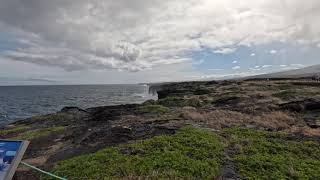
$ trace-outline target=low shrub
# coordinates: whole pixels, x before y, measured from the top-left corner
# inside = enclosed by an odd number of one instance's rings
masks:
[[[194,90],[193,94],[196,95],[202,95],[209,94],[213,91],[207,88],[200,88],[195,90]]]
[[[54,168],[53,172],[58,175],[71,179],[213,179],[218,175],[220,164],[223,159],[223,147],[217,136],[210,132],[190,127],[185,127],[178,131],[177,134],[170,136],[160,136],[134,144],[128,144],[117,147],[106,149],[93,154],[81,156],[61,162]]]
[[[168,97],[161,99],[158,100],[158,103],[164,106],[171,107],[180,107],[189,106],[196,107],[200,107],[204,104],[197,98],[183,98],[172,96],[170,97]]]
[[[175,106],[182,106],[182,104],[183,98],[178,97],[174,96],[171,96],[161,99],[158,100],[158,103],[164,106],[170,107]]]
[[[165,113],[169,112],[170,109],[167,107],[160,105],[145,105],[138,108],[139,112],[144,113]]]
[[[229,137],[230,148],[235,149],[234,160],[238,169],[238,171],[243,179],[253,180],[260,179],[320,179],[320,146],[319,142],[311,141],[303,141],[289,140],[286,134],[282,133],[270,132],[251,129],[239,128],[234,128],[230,129],[225,129],[224,132],[227,137]]]
[[[274,94],[273,95],[273,96],[283,99],[288,100],[293,99],[300,96],[304,95],[303,91],[298,89],[289,89],[287,90],[283,90],[278,92]]]
[[[30,129],[30,127],[25,125],[20,125],[18,126],[6,129],[0,130],[0,136],[4,136],[12,134],[21,133],[26,131]]]
[[[212,99],[214,100],[210,103],[219,105],[230,104],[236,104],[242,101],[243,99],[244,101],[244,98],[239,96],[236,96],[229,95],[225,96],[221,96],[217,97],[214,99]]]
[[[66,127],[62,126],[56,126],[58,127],[53,127],[41,129],[36,130],[24,133],[19,135],[15,137],[14,138],[14,139],[21,140],[30,140],[38,138],[47,136],[53,133],[59,133],[64,131]]]
[[[70,114],[64,113],[55,113],[57,114],[52,114],[40,116],[36,116],[31,118],[31,120],[38,121],[65,121],[67,122],[72,120],[73,118],[74,117]]]

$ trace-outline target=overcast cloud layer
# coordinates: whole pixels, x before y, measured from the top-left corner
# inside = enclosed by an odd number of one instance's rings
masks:
[[[58,67],[68,71],[84,70],[85,69],[116,70],[134,72],[153,69],[158,66],[168,65],[197,63],[189,56],[190,52],[200,52],[206,49],[218,54],[229,54],[234,52],[241,46],[249,47],[276,43],[280,43],[301,46],[320,46],[320,0],[241,0],[237,1],[233,0],[76,0],[0,0],[0,36],[7,41],[7,47],[0,52],[0,57],[10,60],[27,62],[50,67]],[[276,50],[271,50],[270,54],[276,54]],[[241,68],[235,65],[233,70]],[[254,52],[250,56],[255,57]]]

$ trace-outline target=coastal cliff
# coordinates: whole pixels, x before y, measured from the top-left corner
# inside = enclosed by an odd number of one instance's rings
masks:
[[[159,178],[192,179],[320,179],[320,83],[307,80],[292,80],[275,80],[218,81],[169,83],[150,86],[150,91],[158,93],[158,101],[150,100],[140,104],[97,107],[82,109],[75,107],[66,107],[54,114],[34,117],[12,123],[0,130],[0,139],[26,139],[32,141],[24,157],[24,161],[69,179],[155,179]],[[25,167],[20,166],[14,179],[45,179],[47,178]]]

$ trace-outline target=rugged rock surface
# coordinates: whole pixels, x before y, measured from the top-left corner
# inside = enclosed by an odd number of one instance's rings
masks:
[[[297,101],[290,102],[288,103],[280,104],[280,106],[283,110],[287,110],[296,112],[309,111],[315,111],[320,110],[320,101],[315,100],[311,99],[305,99],[307,100]]]
[[[152,91],[158,91],[159,101],[150,100],[142,104],[134,104],[114,106],[95,107],[86,109],[82,109],[75,107],[66,107],[54,114],[35,117],[13,123],[0,130],[0,138],[29,139],[31,143],[25,155],[25,161],[48,170],[59,161],[67,159],[84,154],[95,152],[100,149],[124,143],[130,143],[163,134],[173,135],[176,130],[188,124],[217,131],[227,127],[240,126],[271,131],[282,131],[296,135],[295,137],[311,137],[319,141],[320,133],[320,86],[310,86],[302,81],[287,80],[265,81],[231,81],[189,82],[155,85],[151,87]],[[223,179],[239,179],[232,161],[227,161],[221,171]],[[21,167],[16,174],[16,179],[39,179],[39,173]]]

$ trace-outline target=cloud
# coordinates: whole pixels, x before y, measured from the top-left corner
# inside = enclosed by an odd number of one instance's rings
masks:
[[[255,53],[251,53],[250,56],[252,57],[256,55]]]
[[[210,71],[222,71],[224,69],[207,69]]]
[[[231,62],[234,64],[235,64],[239,61],[234,60],[236,61]]]
[[[302,68],[306,66],[302,64],[301,64],[290,64],[290,66],[295,67]]]
[[[223,54],[229,54],[234,52],[237,50],[234,48],[221,48],[223,49],[214,50],[214,53]]]
[[[267,68],[272,67],[272,65],[263,65],[262,68]]]
[[[234,70],[236,70],[242,68],[239,66],[235,66],[231,68]]]
[[[200,76],[195,76],[192,78],[197,79],[203,79],[207,80],[210,79],[214,79],[218,80],[227,79],[243,77],[255,75],[260,74],[258,73],[249,71],[247,72],[230,73],[226,74],[208,74]]]
[[[306,65],[300,64],[291,64],[287,65],[280,65],[281,69],[284,70],[288,70],[299,69],[305,67],[306,67]]]
[[[236,2],[232,0],[217,1],[207,0],[137,0],[133,1],[127,0],[88,0],[58,0],[54,1],[34,0],[30,1],[20,0],[0,0],[0,34],[9,38],[14,47],[0,53],[0,55],[15,61],[21,61],[45,66],[62,68],[68,71],[72,71],[84,69],[96,69],[100,70],[111,69],[134,72],[153,69],[158,66],[189,62],[193,60],[187,54],[208,49],[216,53],[228,54],[234,52],[238,47],[268,44],[276,42],[295,44],[320,44],[320,24],[317,20],[320,15],[320,0],[310,0],[306,2],[297,0],[287,0],[281,1],[275,0],[263,1],[249,0]]]
[[[263,69],[259,68],[249,68],[249,70],[254,71],[261,71]]]
[[[272,54],[276,54],[278,52],[275,50],[270,50],[269,53]]]
[[[202,58],[201,60],[193,61],[192,64],[195,65],[200,65],[204,63],[205,62]],[[191,59],[185,59],[186,61],[190,60],[191,62]]]

